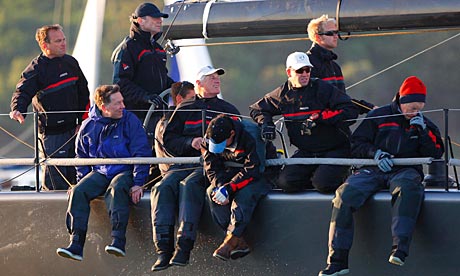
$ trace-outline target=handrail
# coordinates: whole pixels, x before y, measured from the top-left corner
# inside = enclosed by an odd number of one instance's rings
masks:
[[[104,164],[108,165],[117,164],[126,164],[130,165],[141,164],[199,164],[201,157],[177,157],[169,158],[147,157],[133,157],[131,158],[51,158],[44,160],[40,160],[40,163],[43,163],[47,165],[64,166],[79,166]],[[318,164],[335,165],[377,165],[376,161],[372,159],[358,159],[336,158],[283,158],[279,159],[270,159],[266,160],[266,166],[289,165],[299,164],[310,165]],[[394,165],[410,165],[431,164],[434,159],[432,158],[392,158]],[[34,158],[13,158],[11,159],[0,159],[0,165],[34,165]],[[453,164],[460,165],[460,159],[450,159],[449,164]]]

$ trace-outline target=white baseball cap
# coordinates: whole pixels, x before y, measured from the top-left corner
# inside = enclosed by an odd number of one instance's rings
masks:
[[[204,67],[203,67],[198,71],[196,79],[199,80],[201,80],[203,76],[207,76],[216,73],[219,75],[223,75],[225,72],[226,71],[222,68],[217,68],[217,69],[212,66],[206,66]]]
[[[287,58],[286,63],[286,68],[292,68],[295,70],[297,70],[301,68],[306,66],[310,67],[314,67],[313,66],[310,62],[308,57],[306,53],[302,52],[293,52],[295,53],[291,53]]]

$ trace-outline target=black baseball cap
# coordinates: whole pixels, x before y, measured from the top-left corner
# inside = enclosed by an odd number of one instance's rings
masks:
[[[141,3],[136,9],[134,13],[135,16],[138,17],[150,16],[156,18],[162,17],[164,18],[168,18],[169,16],[170,15],[161,12],[158,8],[158,7],[151,3]]]

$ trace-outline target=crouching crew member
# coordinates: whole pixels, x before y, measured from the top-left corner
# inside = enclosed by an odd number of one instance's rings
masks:
[[[268,192],[269,186],[260,173],[260,160],[256,151],[256,140],[243,128],[243,124],[224,115],[220,115],[211,121],[202,145],[202,153],[204,160],[204,166],[206,174],[211,184],[207,191],[210,202],[210,207],[213,219],[227,234],[222,244],[214,251],[213,256],[223,260],[236,259],[245,256],[250,252],[250,248],[243,238],[243,234],[251,218],[258,201]],[[227,161],[235,162],[241,165],[235,167],[226,165]]]

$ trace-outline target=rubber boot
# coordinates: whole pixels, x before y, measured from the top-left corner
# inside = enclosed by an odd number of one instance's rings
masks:
[[[59,248],[55,251],[59,256],[73,260],[80,261],[82,261],[83,257],[83,250],[86,237],[86,232],[76,230],[73,234],[70,235],[70,244],[65,248]]]
[[[157,255],[158,255],[156,262],[152,265],[151,271],[160,271],[166,269],[170,266],[170,261],[172,257],[174,250],[174,230],[173,226],[153,226],[156,227],[156,237],[154,237],[154,243]]]
[[[171,265],[186,266],[189,262],[190,257],[190,253],[193,248],[194,244],[194,240],[189,239],[191,238],[183,237],[179,237],[177,242],[175,251],[173,256],[170,262]]]

